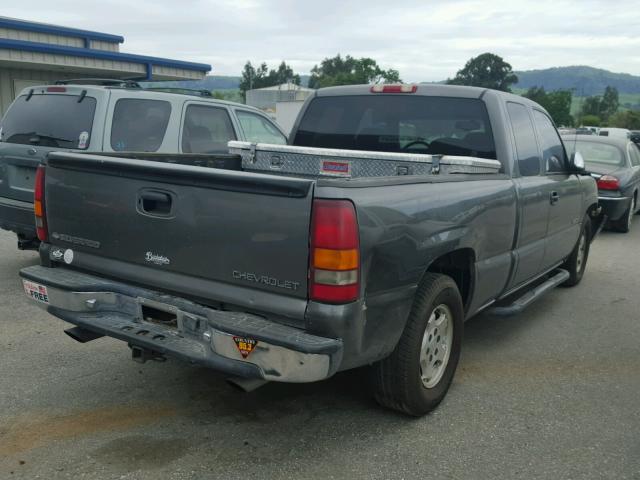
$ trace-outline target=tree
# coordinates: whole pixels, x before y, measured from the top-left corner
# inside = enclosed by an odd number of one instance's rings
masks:
[[[600,126],[601,124],[601,119],[599,116],[595,115],[586,115],[581,117],[580,125],[591,126]]]
[[[568,126],[573,125],[574,120],[570,113],[571,109],[572,94],[570,91],[560,90],[550,92],[546,92],[544,88],[533,86],[524,95],[524,97],[531,99],[547,110],[557,125]]]
[[[266,79],[268,71],[268,66],[263,62],[257,69],[248,60],[243,69],[241,81],[239,85],[239,88],[243,97],[245,97],[247,91],[256,88],[261,88]]]
[[[618,111],[619,105],[619,98],[618,91],[615,87],[607,86],[601,100],[601,111],[603,117],[607,118],[613,115]]]
[[[513,72],[511,65],[503,60],[500,56],[490,53],[484,53],[476,57],[472,58],[465,64],[464,68],[458,71],[453,79],[446,80],[448,84],[474,86],[510,92],[510,86],[518,82],[518,78]]]
[[[617,112],[609,118],[609,126],[622,128],[626,128],[632,130],[640,130],[640,111],[634,110],[627,110],[625,111]]]
[[[581,116],[590,115],[595,115],[606,121],[608,118],[616,113],[619,107],[619,97],[617,89],[615,87],[607,86],[603,95],[601,96],[593,96],[585,98],[581,111]]]
[[[330,86],[358,84],[382,83],[397,83],[401,82],[400,76],[398,71],[393,69],[384,70],[380,68],[375,60],[366,57],[357,59],[348,55],[344,58],[340,54],[331,58],[325,58],[320,65],[317,65],[312,68],[309,83],[309,88],[321,88]]]
[[[246,91],[253,89],[268,87],[290,82],[299,85],[301,77],[293,72],[292,68],[282,61],[276,70],[273,69],[269,70],[267,65],[264,61],[257,69],[248,60],[243,69],[241,81],[239,87],[242,97],[246,99]]]
[[[278,85],[286,83],[292,83],[300,86],[300,76],[294,73],[291,67],[287,65],[283,60],[276,70],[270,70],[267,78],[270,85],[266,86],[271,86]]]
[[[590,97],[586,97],[581,108],[581,115],[585,116],[589,115],[601,117],[602,119],[601,112],[601,106],[602,96],[592,96]]]

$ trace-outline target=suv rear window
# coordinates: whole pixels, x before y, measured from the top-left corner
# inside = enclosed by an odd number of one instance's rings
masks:
[[[64,148],[86,150],[89,146],[96,105],[96,98],[86,96],[79,102],[79,95],[45,94],[33,94],[29,99],[27,95],[21,95],[15,100],[2,122],[0,130],[0,141],[10,143],[37,145]]]
[[[168,101],[154,100],[128,99],[119,99],[116,103],[113,115],[111,135],[111,148],[116,151],[155,152],[160,148],[166,132],[171,112],[171,105]]]
[[[485,104],[479,99],[398,95],[365,95],[354,96],[318,97],[312,100],[303,117],[293,144],[301,146],[377,151],[472,156],[496,160],[494,140]]]

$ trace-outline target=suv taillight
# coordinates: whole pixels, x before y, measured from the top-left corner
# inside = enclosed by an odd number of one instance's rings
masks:
[[[359,270],[360,262],[358,223],[354,206],[350,201],[340,200],[316,199],[313,204],[311,231],[310,273],[309,296],[311,300],[325,303],[342,304],[354,301],[358,298],[360,287],[360,274]]]
[[[34,199],[34,207],[37,236],[40,241],[45,242],[48,240],[48,236],[45,212],[45,194],[44,190],[45,178],[45,167],[41,164],[37,169],[35,178]]]

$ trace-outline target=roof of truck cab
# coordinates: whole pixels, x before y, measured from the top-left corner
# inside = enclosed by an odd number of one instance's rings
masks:
[[[513,101],[535,107],[544,110],[540,105],[524,97],[507,92],[480,87],[452,85],[444,84],[422,84],[416,84],[417,88],[416,93],[402,93],[398,94],[394,93],[388,94],[371,92],[371,84],[328,87],[317,90],[316,96],[339,96],[362,95],[414,95],[448,97],[469,98],[481,98],[486,95],[494,95],[500,97],[505,101]]]
[[[437,84],[417,84],[417,91],[414,93],[418,95],[443,96],[448,96],[472,98],[480,98],[487,89],[476,87],[468,87]],[[412,93],[391,94],[375,93],[371,93],[372,84],[364,84],[362,85],[352,85],[329,87],[317,90],[317,96],[338,96],[361,95],[412,95]]]

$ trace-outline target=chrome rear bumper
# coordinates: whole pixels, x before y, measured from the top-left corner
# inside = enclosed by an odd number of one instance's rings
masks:
[[[216,310],[184,299],[140,288],[63,268],[32,266],[21,270],[20,275],[25,283],[25,291],[36,302],[54,316],[92,332],[126,341],[131,346],[142,348],[162,356],[170,356],[238,376],[284,382],[311,382],[325,379],[335,373],[341,361],[343,349],[341,340],[321,337],[247,313]],[[148,312],[159,312],[161,319],[153,321]]]

